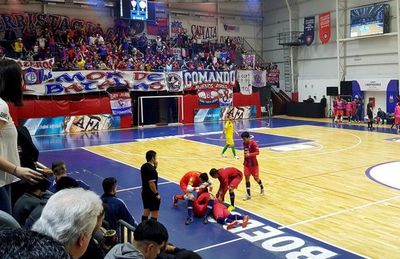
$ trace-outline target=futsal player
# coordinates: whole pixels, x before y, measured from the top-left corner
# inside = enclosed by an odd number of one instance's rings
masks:
[[[209,173],[212,178],[215,178],[219,180],[220,184],[219,190],[218,191],[216,195],[216,197],[220,202],[224,202],[224,197],[227,191],[229,190],[230,201],[230,205],[227,209],[231,211],[235,209],[235,194],[234,190],[238,188],[239,185],[243,178],[243,173],[239,170],[233,167],[228,167],[226,168],[222,168],[218,169],[212,168]]]
[[[226,157],[225,153],[228,148],[231,148],[233,155],[235,159],[239,159],[239,157],[237,155],[236,150],[234,144],[234,132],[238,137],[239,135],[234,129],[233,116],[230,114],[227,115],[227,120],[225,123],[223,132],[221,136],[221,139],[225,134],[226,142],[221,154],[222,157]]]
[[[244,153],[244,172],[246,184],[246,191],[247,193],[243,200],[247,200],[251,199],[250,182],[250,176],[253,176],[254,179],[258,184],[260,188],[260,194],[264,196],[264,187],[260,178],[259,177],[259,170],[257,158],[257,155],[259,155],[259,149],[257,144],[255,140],[251,138],[249,132],[244,132],[240,135],[243,141]]]

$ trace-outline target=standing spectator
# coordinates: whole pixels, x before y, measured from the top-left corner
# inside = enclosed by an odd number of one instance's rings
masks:
[[[158,164],[157,160],[156,151],[150,150],[146,152],[146,161],[141,167],[142,191],[142,199],[144,211],[141,220],[144,221],[148,219],[149,215],[151,216],[151,219],[156,220],[158,219],[158,214],[161,200],[161,196],[158,192],[158,177],[157,168]]]
[[[221,138],[225,135],[226,141],[226,143],[222,151],[221,155],[222,157],[226,157],[225,152],[229,147],[231,148],[233,155],[235,159],[239,159],[239,158],[236,153],[236,150],[234,144],[234,134],[235,132],[238,137],[240,135],[235,131],[234,126],[233,119],[233,115],[231,114],[227,114],[226,121],[224,127],[224,129],[222,133]]]
[[[240,135],[243,140],[244,154],[244,171],[246,183],[246,191],[247,193],[243,200],[247,200],[251,199],[250,184],[250,176],[252,175],[254,179],[258,184],[260,188],[260,194],[264,196],[264,188],[261,179],[259,179],[259,170],[257,158],[256,156],[259,155],[259,151],[257,143],[253,140],[248,132],[244,132]]]
[[[227,191],[229,190],[230,201],[230,205],[228,208],[230,211],[234,209],[235,195],[234,191],[239,185],[242,180],[243,176],[243,173],[239,170],[233,167],[225,167],[227,168],[222,168],[218,169],[212,168],[209,173],[212,178],[216,178],[220,181],[220,186],[218,191],[216,197],[220,202],[224,202],[224,197]]]
[[[102,185],[104,193],[101,197],[102,200],[105,205],[105,219],[109,225],[109,229],[119,230],[118,225],[118,220],[123,220],[135,228],[137,227],[137,223],[133,216],[132,216],[123,200],[117,197],[116,198],[117,188],[117,180],[113,177],[108,177],[103,180]]]
[[[373,126],[373,111],[374,113],[373,106],[373,101],[372,99],[370,100],[369,101],[367,105],[367,109],[368,123],[368,128],[369,130],[373,130],[374,129]]]
[[[9,111],[8,104],[5,102],[10,102],[18,106],[22,105],[22,80],[21,69],[15,61],[9,60],[1,60],[0,63],[0,157],[8,161],[15,166],[13,169],[8,168],[10,164],[6,164],[6,168],[2,168],[3,171],[0,171],[0,209],[10,214],[11,214],[11,183],[15,181],[18,177],[31,183],[35,183],[43,177],[39,174],[32,170],[26,170],[20,167],[20,162],[17,145],[17,131]]]
[[[15,58],[20,59],[24,57],[24,49],[25,51],[24,45],[22,41],[22,38],[18,38],[14,43],[13,46],[14,54]]]
[[[326,116],[326,112],[327,100],[324,94],[320,101],[321,104],[323,108],[324,112],[324,116]]]
[[[93,192],[78,188],[73,188],[63,190],[58,192],[51,197],[44,208],[40,217],[33,226],[32,230],[49,236],[62,243],[68,251],[72,258],[79,258],[85,253],[93,233],[100,227],[104,216],[104,212],[102,202],[99,196]]]

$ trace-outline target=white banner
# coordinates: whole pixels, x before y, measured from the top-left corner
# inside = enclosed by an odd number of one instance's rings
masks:
[[[183,84],[182,75],[182,71],[177,71],[179,72],[170,72],[166,73],[166,79],[167,91],[172,92],[182,92],[183,90]]]
[[[237,72],[239,85],[241,94],[246,95],[251,95],[252,93],[252,82],[253,72],[250,70],[238,70]]]
[[[108,71],[104,70],[98,71],[75,71],[53,72],[52,76],[48,82],[44,82],[40,84],[26,85],[26,89],[24,89],[24,94],[41,95],[59,95],[85,93],[104,91],[108,88],[117,87],[124,87],[128,90],[133,91],[166,91],[167,89],[165,77],[165,73],[163,72],[122,71]]]
[[[391,79],[383,78],[379,78],[381,79],[361,79],[355,80],[359,83],[361,91],[386,91],[387,89],[387,87]]]

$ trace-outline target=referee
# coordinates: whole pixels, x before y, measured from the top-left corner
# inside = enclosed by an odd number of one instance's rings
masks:
[[[157,166],[156,152],[152,150],[146,152],[146,161],[141,167],[142,191],[142,199],[144,211],[142,217],[142,222],[148,219],[148,218],[151,213],[151,219],[157,220],[158,216],[158,213],[160,205],[161,198],[158,192],[158,174],[156,170]]]

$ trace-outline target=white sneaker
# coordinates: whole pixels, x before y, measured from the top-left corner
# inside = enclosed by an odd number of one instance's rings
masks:
[[[233,157],[236,159],[239,159],[239,157],[237,156]]]
[[[243,199],[243,201],[250,200],[251,199],[251,195],[250,197],[247,193],[246,195]]]
[[[261,189],[260,191],[260,195],[263,196],[264,196],[264,189]]]
[[[223,158],[226,158],[227,157],[226,154],[221,154],[222,159]]]

